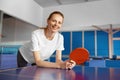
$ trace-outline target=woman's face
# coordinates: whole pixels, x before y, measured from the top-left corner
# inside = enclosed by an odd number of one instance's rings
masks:
[[[47,26],[49,30],[55,33],[56,32],[58,32],[61,27],[63,23],[63,17],[61,15],[57,14],[53,14],[51,18],[47,20],[48,26]]]

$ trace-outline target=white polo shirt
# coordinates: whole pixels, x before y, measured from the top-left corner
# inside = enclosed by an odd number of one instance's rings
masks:
[[[56,51],[54,50],[64,50],[64,40],[63,35],[62,35],[58,32],[57,32],[52,40],[48,40],[45,36],[44,31],[44,29],[39,29],[32,32],[32,37],[31,41],[22,46],[19,50],[21,53],[21,54],[25,60],[29,63],[35,63],[32,51],[39,51],[41,59],[44,60],[49,59],[51,55]]]

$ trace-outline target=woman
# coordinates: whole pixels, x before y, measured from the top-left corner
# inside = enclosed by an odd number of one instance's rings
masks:
[[[52,12],[49,16],[47,20],[47,24],[46,28],[40,29],[33,31],[32,36],[31,42],[28,43],[21,47],[18,52],[17,59],[18,67],[23,67],[27,65],[27,63],[35,64],[40,67],[53,68],[68,69],[68,68],[72,69],[75,65],[75,63],[73,60],[72,63],[68,61],[69,60],[63,62],[61,58],[62,58],[62,50],[64,50],[64,41],[63,43],[64,39],[63,36],[58,32],[60,29],[62,25],[64,20],[64,16],[61,12],[57,11],[54,12]],[[53,62],[45,61],[50,58],[50,57],[54,52],[55,50],[56,52],[56,62]]]

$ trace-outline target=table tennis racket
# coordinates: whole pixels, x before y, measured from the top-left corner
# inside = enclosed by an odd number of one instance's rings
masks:
[[[87,49],[83,48],[78,48],[74,49],[70,54],[69,56],[70,62],[72,60],[76,62],[77,66],[78,65],[82,64],[88,60],[89,60],[89,53]]]

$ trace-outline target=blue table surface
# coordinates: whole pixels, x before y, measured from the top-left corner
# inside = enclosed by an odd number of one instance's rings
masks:
[[[71,70],[56,69],[48,68],[42,68],[35,66],[30,66],[26,67],[13,69],[3,70],[0,71],[0,80],[120,80],[120,68],[105,68],[93,67],[77,66],[75,67]]]

